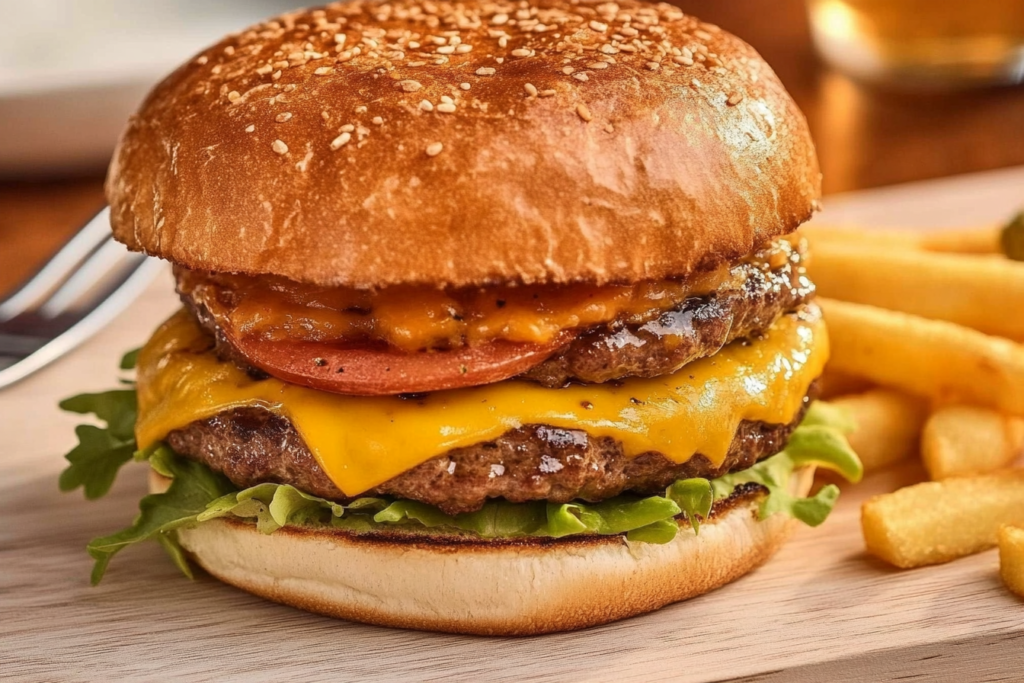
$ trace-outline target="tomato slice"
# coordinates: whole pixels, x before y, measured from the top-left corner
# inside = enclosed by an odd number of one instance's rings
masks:
[[[269,341],[246,337],[222,328],[231,343],[254,366],[283,381],[329,392],[363,396],[374,396],[429,392],[490,384],[516,376],[543,362],[576,336],[573,331],[564,331],[547,344],[514,343],[500,340],[454,350],[409,353],[369,347],[334,347],[322,343],[299,341]]]

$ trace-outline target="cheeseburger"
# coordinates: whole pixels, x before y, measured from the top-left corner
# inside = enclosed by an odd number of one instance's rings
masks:
[[[642,613],[720,587],[759,566],[784,542],[796,520],[818,525],[836,500],[835,485],[808,496],[815,465],[857,478],[860,467],[840,433],[843,417],[812,400],[828,353],[827,334],[805,273],[806,243],[794,232],[816,210],[821,178],[805,120],[769,67],[742,41],[667,4],[534,0],[514,2],[355,1],[281,16],[223,39],[182,66],[155,89],[131,120],[114,155],[107,186],[114,236],[128,247],[170,261],[182,306],[124,366],[135,366],[134,388],[67,400],[65,409],[99,415],[108,427],[84,427],[61,485],[101,496],[130,454],[152,466],[151,491],[131,528],[89,544],[98,581],[114,552],[141,540],[158,540],[187,574],[193,564],[243,590],[303,609],[374,624],[476,634],[531,634],[580,628]]]

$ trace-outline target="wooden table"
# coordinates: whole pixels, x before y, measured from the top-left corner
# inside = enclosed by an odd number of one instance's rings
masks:
[[[715,0],[673,0],[685,10],[738,34],[756,47],[773,66],[808,117],[817,144],[824,174],[826,194],[1024,164],[1024,87],[945,94],[903,94],[862,87],[819,63],[813,52],[803,0]],[[102,169],[94,177],[56,182],[0,182],[0,292],[15,284],[102,205]]]

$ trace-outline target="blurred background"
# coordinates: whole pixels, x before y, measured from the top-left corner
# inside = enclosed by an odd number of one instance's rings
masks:
[[[761,52],[776,71],[808,118],[816,140],[827,194],[1024,164],[1024,4],[1022,0],[675,0],[674,4],[745,39]],[[298,4],[289,0],[0,0],[0,195],[0,294],[21,280],[103,205],[102,182],[106,162],[124,120],[151,85],[191,54],[226,33]]]

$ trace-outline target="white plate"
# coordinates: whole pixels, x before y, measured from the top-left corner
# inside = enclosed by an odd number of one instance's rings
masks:
[[[0,175],[37,174],[103,168],[128,115],[156,82],[188,57],[228,33],[237,31],[260,19],[294,7],[300,0],[0,0],[0,135]]]

